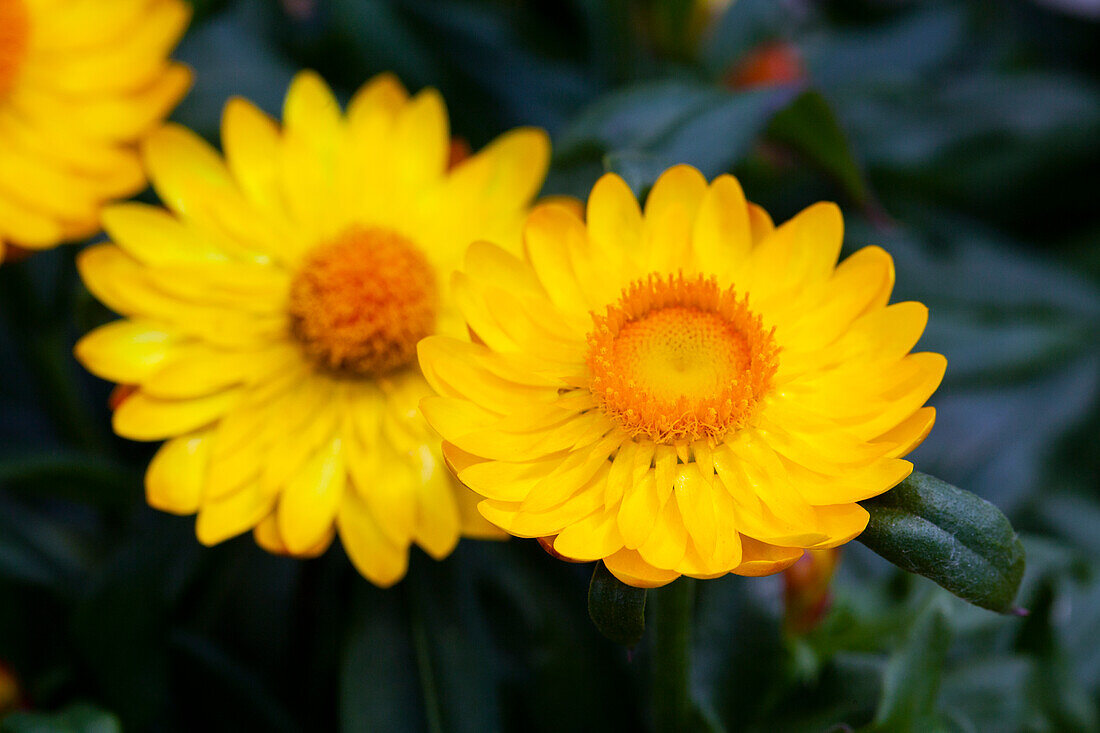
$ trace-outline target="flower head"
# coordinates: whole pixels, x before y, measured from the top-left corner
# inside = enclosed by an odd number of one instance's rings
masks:
[[[104,203],[132,195],[145,187],[145,177],[135,142],[159,124],[185,94],[192,80],[188,68],[165,60],[185,30],[190,16],[189,6],[180,0],[151,0],[139,2],[77,2],[73,0],[0,0],[0,260],[7,244],[34,250],[89,236],[100,229],[100,211]]]
[[[416,408],[429,389],[416,364],[416,341],[429,334],[465,334],[447,278],[470,240],[488,236],[518,250],[522,221],[545,176],[549,154],[545,133],[530,129],[512,131],[451,168],[447,117],[440,95],[429,89],[410,99],[394,76],[380,75],[356,93],[345,116],[325,83],[309,72],[298,75],[287,96],[282,127],[243,99],[230,101],[223,120],[224,159],[191,132],[171,125],[150,137],[144,150],[152,181],[168,209],[133,203],[110,207],[104,225],[115,243],[89,248],[80,257],[80,270],[91,292],[126,318],[97,329],[77,344],[77,355],[93,373],[137,388],[120,397],[113,421],[117,434],[137,440],[167,440],[149,466],[145,484],[150,505],[179,514],[198,513],[197,535],[211,545],[248,530],[269,551],[305,557],[320,553],[338,533],[353,563],[373,582],[386,586],[403,577],[412,541],[437,558],[449,554],[461,533],[483,537],[500,533],[476,514],[474,494],[452,480],[443,464],[438,442]]]
[[[746,202],[737,180],[725,175],[708,184],[697,170],[681,165],[660,176],[642,212],[623,180],[609,173],[596,184],[588,201],[586,221],[562,206],[541,206],[529,215],[524,231],[524,257],[484,242],[473,244],[452,284],[475,343],[440,335],[419,344],[421,369],[438,394],[421,402],[426,417],[445,439],[443,453],[460,480],[485,498],[478,507],[486,518],[515,536],[538,537],[567,559],[601,560],[622,581],[642,587],[662,586],[679,576],[768,575],[790,566],[807,549],[842,545],[863,531],[869,516],[856,502],[883,493],[909,474],[913,466],[902,458],[926,436],[934,420],[934,409],[923,405],[943,377],[946,362],[940,354],[909,353],[924,329],[928,311],[918,303],[887,305],[894,278],[892,259],[879,247],[864,248],[837,265],[843,234],[840,212],[833,204],[816,204],[776,229],[763,209]]]

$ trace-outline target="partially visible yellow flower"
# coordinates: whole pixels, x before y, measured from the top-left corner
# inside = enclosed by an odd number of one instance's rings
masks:
[[[63,241],[85,238],[100,230],[100,210],[105,202],[131,196],[146,185],[135,142],[158,125],[184,95],[192,82],[189,69],[166,59],[186,29],[190,15],[189,5],[179,0],[0,0],[0,261],[7,243],[31,250],[52,247]]]
[[[893,262],[885,250],[868,246],[837,265],[843,234],[842,216],[834,204],[814,205],[776,229],[765,211],[747,202],[736,179],[723,175],[709,185],[695,168],[679,166],[664,173],[650,192],[643,214],[625,182],[609,173],[596,184],[587,203],[586,223],[564,207],[539,206],[525,223],[525,258],[484,242],[472,245],[452,286],[478,344],[436,335],[420,343],[420,366],[438,394],[421,402],[429,422],[445,438],[444,454],[462,482],[486,498],[478,507],[487,519],[518,537],[552,537],[556,553],[577,560],[602,560],[621,581],[641,587],[660,586],[682,575],[705,578],[724,574],[765,575],[787,568],[808,548],[834,547],[862,532],[869,516],[856,502],[883,493],[909,474],[913,466],[902,459],[932,428],[935,409],[922,406],[940,383],[947,362],[937,353],[908,353],[924,331],[928,309],[916,302],[887,305],[894,280]]]
[[[543,131],[515,129],[450,169],[450,138],[444,100],[432,89],[410,98],[393,75],[378,76],[355,94],[345,117],[325,82],[308,71],[297,76],[287,95],[282,126],[242,99],[229,102],[221,128],[225,159],[188,130],[170,124],[150,137],[143,150],[150,177],[169,210],[135,203],[112,206],[103,217],[114,244],[91,247],[80,256],[80,270],[91,292],[126,318],[93,331],[77,345],[76,354],[91,371],[106,379],[137,387],[116,406],[115,432],[135,440],[168,440],[153,460],[146,475],[147,499],[154,507],[180,514],[198,513],[197,536],[207,546],[252,529],[258,543],[272,552],[308,557],[324,551],[336,532],[360,572],[378,585],[391,585],[405,574],[409,544],[415,542],[437,559],[450,553],[461,532],[478,537],[499,533],[476,513],[473,494],[453,481],[442,462],[438,441],[416,408],[429,389],[415,363],[415,343],[428,333],[465,334],[447,279],[470,240],[485,236],[519,249],[521,224],[549,166],[549,143]]]

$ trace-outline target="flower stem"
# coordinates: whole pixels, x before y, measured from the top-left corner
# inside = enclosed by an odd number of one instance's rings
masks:
[[[656,733],[669,733],[686,730],[690,722],[691,704],[690,690],[691,646],[691,622],[695,596],[695,580],[684,577],[652,593],[654,613],[653,690],[652,698]]]
[[[411,633],[424,702],[425,713],[429,733],[440,733],[444,730],[438,690],[430,643],[422,605],[425,600],[424,590],[415,579],[406,579],[404,584],[409,608]]]

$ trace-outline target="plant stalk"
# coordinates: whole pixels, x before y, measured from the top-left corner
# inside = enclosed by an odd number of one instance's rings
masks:
[[[691,626],[696,588],[694,579],[683,577],[652,593],[652,603],[654,611],[653,688],[652,697],[656,733],[673,733],[689,729],[691,711],[690,681],[691,661]]]

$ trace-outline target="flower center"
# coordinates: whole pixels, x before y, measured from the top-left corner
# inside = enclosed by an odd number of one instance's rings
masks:
[[[705,438],[712,441],[743,426],[753,415],[758,401],[768,390],[777,368],[778,349],[771,329],[765,331],[760,317],[748,309],[747,297],[739,299],[733,287],[722,291],[714,278],[685,279],[683,274],[662,278],[654,274],[625,288],[618,303],[607,308],[607,316],[593,315],[595,327],[588,336],[590,387],[609,416],[633,435],[644,435],[661,444]]]
[[[13,85],[21,63],[26,53],[30,32],[30,21],[28,12],[23,0],[0,0],[0,94],[7,92]]]
[[[435,272],[425,256],[405,237],[385,229],[355,227],[309,254],[291,284],[289,300],[292,333],[301,343],[306,354],[322,369],[346,376],[378,376],[412,363],[415,358],[417,341],[433,332],[436,318],[437,294]]]

